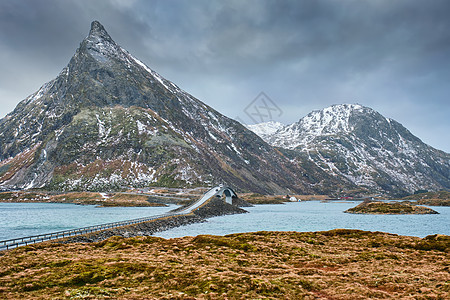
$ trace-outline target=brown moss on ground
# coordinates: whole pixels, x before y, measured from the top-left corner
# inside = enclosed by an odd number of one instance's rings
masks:
[[[412,200],[431,199],[435,199],[450,200],[450,191],[439,191],[435,192],[427,192],[415,194],[401,198],[404,200]]]
[[[98,243],[88,244],[42,244],[19,248],[5,253],[0,260],[0,299],[46,299],[50,297],[57,299],[83,298],[90,299],[257,299],[365,299],[369,298],[436,299],[450,299],[449,255],[450,237],[437,235],[422,239],[383,233],[344,229],[312,233],[282,232],[263,232],[236,234],[225,236],[203,236],[168,239],[153,237],[120,238],[114,237]]]
[[[142,195],[138,195],[122,193],[112,193],[104,195],[99,193],[91,192],[72,192],[51,197],[53,203],[54,202],[62,203],[67,202],[67,203],[98,205],[104,207],[120,206],[121,207],[139,207],[162,206],[166,205],[158,203],[153,203],[148,201],[148,196]]]
[[[149,202],[149,197],[145,195],[141,195],[122,193],[116,193],[111,196],[103,205],[104,206],[166,206],[165,204],[159,203]]]
[[[450,206],[450,199],[420,199],[422,200],[418,200],[416,203],[420,205],[437,206]]]
[[[102,196],[102,194],[93,192],[72,192],[61,194],[51,194],[39,191],[34,192],[24,191],[18,191],[14,192],[4,192],[0,193],[0,202],[25,202],[23,203],[33,202],[40,203],[44,202],[51,203],[70,203],[84,205],[96,205],[104,207],[118,206],[123,207],[142,207],[165,206],[166,204],[150,202],[148,196],[122,193],[113,193]]]
[[[12,192],[0,192],[0,202],[49,202],[50,198],[49,197],[46,193],[40,192],[33,192],[19,191],[16,191]]]
[[[414,205],[407,201],[401,202],[394,202],[390,203],[386,202],[375,202],[365,201],[356,206],[345,211],[346,213],[363,214],[438,214],[438,212],[426,207],[418,206]]]
[[[240,198],[252,204],[282,204],[287,202],[291,202],[289,198],[294,197],[302,201],[306,201],[323,200],[329,199],[330,197],[326,195],[264,195],[256,193],[244,193],[239,195]]]
[[[326,200],[330,198],[330,196],[326,195],[290,195],[296,198],[301,200],[302,201],[313,201],[322,200]]]
[[[289,201],[290,200],[283,197],[284,196],[276,195],[264,195],[256,193],[247,193],[245,194],[240,194],[239,197],[243,200],[251,204],[282,204]]]
[[[430,192],[420,193],[412,195],[402,198],[404,200],[417,200],[417,204],[423,205],[436,206],[450,206],[450,192],[448,191],[439,191],[437,192]]]

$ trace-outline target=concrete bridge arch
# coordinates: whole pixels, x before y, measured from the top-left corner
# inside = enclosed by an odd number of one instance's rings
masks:
[[[229,204],[232,204],[232,199],[238,197],[234,190],[231,188],[227,186],[219,186],[216,194],[219,197],[223,197],[225,194],[225,202]]]

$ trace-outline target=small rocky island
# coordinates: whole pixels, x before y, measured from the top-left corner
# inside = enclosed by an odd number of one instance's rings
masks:
[[[406,201],[400,202],[383,202],[379,201],[373,202],[369,201],[365,201],[355,207],[349,209],[345,211],[346,213],[363,214],[439,214],[434,210],[426,207],[414,205],[410,202]]]

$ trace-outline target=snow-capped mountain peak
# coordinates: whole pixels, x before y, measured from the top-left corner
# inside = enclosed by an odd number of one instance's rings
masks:
[[[300,121],[303,127],[312,133],[318,134],[334,134],[340,132],[346,132],[350,131],[349,124],[349,118],[353,111],[358,110],[362,111],[363,107],[361,105],[355,104],[343,104],[339,105],[334,105],[326,108],[322,110],[312,112],[302,119]]]
[[[371,109],[357,104],[340,104],[338,105],[334,105],[321,110],[317,110],[310,113],[297,122],[279,129],[276,135],[265,135],[263,138],[273,145],[289,149],[293,149],[312,141],[315,137],[325,135],[332,135],[351,132],[353,128],[349,119],[356,113],[361,113],[366,112],[370,113],[375,112]]]
[[[358,186],[367,186],[384,190],[412,192],[419,189],[436,189],[450,186],[450,177],[449,154],[432,148],[421,141],[400,124],[394,120],[384,117],[373,109],[356,104],[341,104],[331,106],[318,111],[313,111],[297,122],[284,127],[270,135],[260,135],[271,145],[296,151],[316,164],[326,171],[337,176],[343,176]]]
[[[99,21],[95,20],[91,23],[91,29],[90,29],[88,37],[97,37],[108,40],[113,41],[112,39],[103,26]]]
[[[19,104],[14,111],[0,121],[0,188],[25,188],[44,187],[59,190],[102,190],[116,189],[122,186],[173,186],[206,185],[223,182],[242,189],[259,192],[311,191],[310,185],[299,174],[306,172],[301,167],[293,166],[290,161],[239,123],[224,116],[164,78],[114,42],[101,24],[95,20],[87,37],[83,40],[68,64],[58,76]]]

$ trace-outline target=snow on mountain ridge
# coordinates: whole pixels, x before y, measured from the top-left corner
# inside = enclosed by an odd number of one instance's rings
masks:
[[[426,145],[395,120],[384,117],[373,109],[356,104],[343,104],[331,106],[319,111],[314,111],[298,121],[279,130],[273,134],[263,138],[271,145],[296,151],[303,157],[307,158],[325,171],[336,176],[342,176],[359,186],[365,186],[377,190],[383,190],[410,193],[420,189],[437,189],[449,186],[449,155]]]
[[[203,103],[148,67],[114,42],[100,23],[93,21],[90,33],[81,43],[67,65],[58,76],[24,101],[20,102],[14,111],[0,121],[0,161],[12,159],[8,165],[0,167],[0,187],[11,188],[28,188],[45,186],[49,189],[62,190],[112,190],[127,186],[146,186],[150,184],[165,186],[207,185],[217,182],[225,183],[240,189],[262,193],[307,193],[320,188],[311,185],[311,180],[300,175],[307,172],[303,167],[292,164],[290,160],[240,124]],[[321,173],[318,168],[308,168],[316,172]],[[34,149],[28,154],[25,149]]]
[[[267,136],[273,135],[276,132],[284,127],[285,127],[285,125],[279,122],[273,121],[267,121],[269,122],[257,123],[259,124],[245,125],[245,126],[259,136],[264,139]]]
[[[206,116],[202,122],[208,132],[209,129],[226,134],[224,128],[226,128],[212,112],[210,108],[199,101],[170,81],[164,78],[130,53],[119,45],[115,43],[100,23],[96,21],[93,21],[88,37],[81,43],[85,45],[79,49],[85,49],[95,59],[101,63],[109,63],[115,61],[120,61],[126,65],[129,71],[133,71],[138,68],[146,73],[151,81],[159,84],[166,93],[170,93],[176,96],[181,103],[186,104],[182,108],[183,113],[192,120],[198,119],[198,115],[204,116],[208,115],[212,118],[208,121]],[[187,138],[184,132],[179,132],[178,125],[170,123],[167,124],[176,132],[178,132]],[[83,55],[79,53],[75,55]]]
[[[331,106],[319,111],[314,111],[309,114],[303,118],[299,121],[305,129],[309,131],[312,135],[329,134],[334,134],[338,132],[350,132],[349,123],[349,118],[351,113],[356,110],[362,110],[363,106],[356,104],[342,104],[340,105],[335,105]]]
[[[289,149],[293,149],[302,145],[305,147],[318,136],[325,135],[334,135],[340,133],[348,133],[353,129],[349,124],[349,119],[352,113],[356,111],[361,112],[364,110],[374,111],[372,109],[356,104],[338,104],[326,108],[322,110],[317,110],[310,113],[295,123],[286,126],[278,131],[276,135],[265,135],[263,138],[271,144],[277,146]]]

